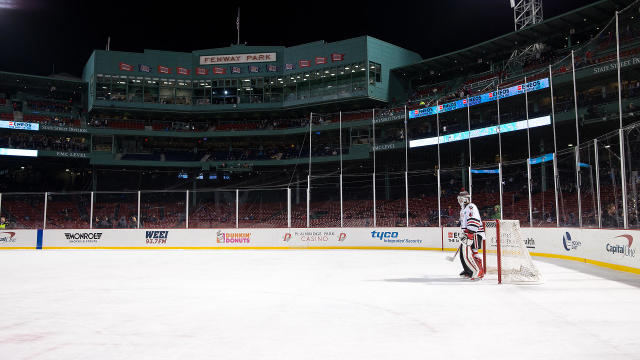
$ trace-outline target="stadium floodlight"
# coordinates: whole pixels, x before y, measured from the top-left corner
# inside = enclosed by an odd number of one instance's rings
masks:
[[[516,32],[522,29],[541,23],[543,20],[543,7],[542,0],[510,0],[510,4],[514,14],[514,29]],[[509,60],[505,66],[503,71],[508,71],[510,67],[516,64],[523,64],[527,59],[534,58],[539,58],[540,54],[544,48],[543,43],[534,43],[532,44],[528,44],[525,48],[514,50]]]

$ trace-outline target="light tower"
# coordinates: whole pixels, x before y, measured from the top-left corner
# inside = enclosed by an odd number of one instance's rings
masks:
[[[514,28],[516,32],[525,28],[543,22],[543,9],[542,0],[510,0],[510,5],[514,12]],[[517,64],[522,65],[527,59],[539,57],[544,47],[544,44],[537,42],[527,46],[524,48],[514,50],[509,60],[505,66],[505,71]]]
[[[517,31],[531,25],[539,23],[543,21],[543,11],[542,0],[510,0],[511,7],[514,11],[514,21],[515,31]]]

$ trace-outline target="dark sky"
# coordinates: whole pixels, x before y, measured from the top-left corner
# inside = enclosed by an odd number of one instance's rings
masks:
[[[78,76],[93,49],[105,49],[107,36],[111,35],[111,50],[141,51],[145,48],[175,51],[188,51],[226,46],[236,41],[236,22],[237,7],[241,5],[241,41],[253,45],[282,45],[289,46],[318,40],[333,41],[364,35],[370,35],[417,52],[426,58],[459,49],[513,31],[513,13],[507,0],[468,0],[357,2],[347,0],[337,1],[219,1],[118,1],[82,0],[78,1],[48,0],[3,0],[16,3],[23,9],[14,10],[0,9],[0,70],[41,75],[50,75],[54,63],[56,73],[65,72]],[[544,0],[544,16],[548,18],[593,2],[589,0]]]

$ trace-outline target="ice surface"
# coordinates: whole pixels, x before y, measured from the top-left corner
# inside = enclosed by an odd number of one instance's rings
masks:
[[[0,251],[0,359],[372,359],[636,359],[640,357],[640,276],[600,269],[586,264],[534,260],[547,281],[541,285],[499,285],[490,278],[477,283],[457,278],[461,264],[445,261],[446,253],[426,251],[271,250],[241,251],[119,251],[72,250],[66,251]]]

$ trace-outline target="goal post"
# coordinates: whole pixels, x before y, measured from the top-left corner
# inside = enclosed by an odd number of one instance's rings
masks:
[[[543,281],[541,274],[533,262],[520,233],[520,225],[518,220],[489,220],[483,222],[485,233],[485,238],[483,241],[483,266],[486,274],[497,274],[498,283],[533,284],[542,283]]]

